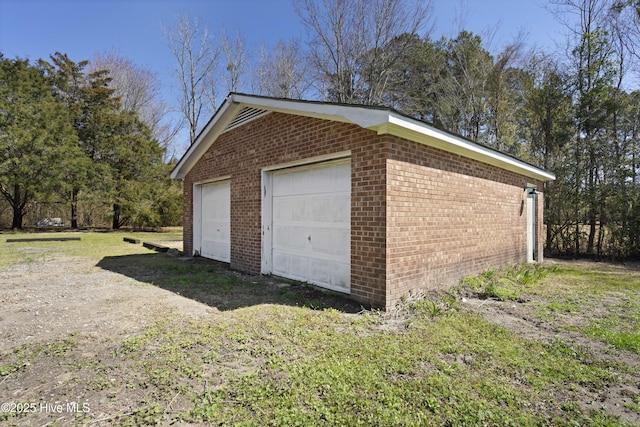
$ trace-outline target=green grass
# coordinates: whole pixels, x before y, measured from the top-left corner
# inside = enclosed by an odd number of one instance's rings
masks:
[[[594,263],[587,266],[569,266],[565,265],[555,268],[555,272],[557,276],[562,278],[562,285],[555,288],[555,293],[564,294],[583,294],[588,292],[591,295],[601,295],[607,292],[640,292],[640,271],[630,271],[619,267]]]
[[[613,346],[618,349],[627,350],[640,354],[640,335],[638,321],[631,325],[625,325],[621,329],[619,320],[614,318],[608,318],[608,319],[591,324],[583,329],[586,335],[600,340]],[[630,328],[635,328],[630,330]]]
[[[514,301],[518,300],[525,294],[531,291],[536,284],[550,273],[555,268],[550,268],[537,264],[524,264],[501,270],[488,270],[477,276],[464,277],[460,286],[472,289],[478,293],[480,297],[496,299],[502,301]]]
[[[71,257],[81,257],[99,260],[110,254],[126,255],[135,254],[147,254],[151,252],[140,244],[123,244],[123,237],[130,237],[145,241],[160,243],[169,240],[182,240],[182,233],[178,231],[165,233],[143,232],[80,232],[24,233],[14,233],[2,234],[2,240],[0,240],[0,270],[4,270],[19,264],[28,264],[50,260],[62,254]],[[79,237],[81,241],[73,241],[59,242],[55,241],[27,242],[6,242],[7,239],[32,238],[46,238],[50,237]]]
[[[166,400],[184,384],[199,379],[201,391],[191,394],[191,407],[175,416],[180,421],[226,425],[433,425],[562,425],[567,418],[586,425],[599,425],[593,421],[603,414],[586,413],[571,404],[571,394],[563,390],[569,382],[593,391],[616,380],[609,365],[592,359],[585,353],[558,342],[546,345],[525,340],[476,316],[457,311],[435,318],[428,314],[412,318],[410,326],[397,331],[380,330],[380,316],[345,317],[334,310],[314,311],[305,308],[270,306],[247,308],[228,314],[225,320],[212,323],[173,320],[152,326],[153,345],[140,346],[133,358],[150,362],[144,386],[166,391]],[[536,408],[552,396],[555,408],[550,414],[539,413]]]
[[[607,315],[600,319],[596,319],[583,328],[584,333],[588,336],[595,338],[613,346],[618,349],[625,350],[640,354],[640,303],[626,302],[613,307],[609,311]]]
[[[558,320],[560,315],[568,316],[579,315],[587,319],[586,323],[571,326],[566,329],[582,332],[587,336],[599,340],[616,348],[640,354],[640,271],[626,269],[622,266],[592,264],[588,266],[563,266],[556,268],[552,280],[544,281],[531,291],[536,295],[544,297],[544,302],[539,304],[538,314],[540,318]]]
[[[8,245],[0,244],[1,269],[18,267],[45,253],[47,257],[68,256],[93,258],[99,266],[172,291],[217,308],[212,316],[164,315],[138,332],[124,336],[91,338],[71,334],[66,338],[42,344],[28,343],[0,356],[0,378],[36,376],[45,367],[50,376],[45,387],[89,400],[93,412],[78,419],[81,425],[101,415],[100,402],[112,402],[123,409],[106,420],[113,425],[146,425],[180,423],[250,426],[364,425],[405,426],[630,426],[601,404],[586,405],[585,396],[597,397],[601,390],[638,381],[638,371],[633,367],[600,358],[590,349],[559,338],[548,342],[526,339],[464,308],[452,295],[429,297],[406,302],[400,316],[367,309],[357,314],[344,312],[340,296],[293,283],[273,289],[255,280],[224,271],[216,264],[201,260],[184,262],[121,241],[124,235],[158,242],[159,235],[135,233],[83,233],[81,242],[18,244],[19,257],[4,259]],[[513,303],[534,299],[530,304],[533,312],[551,322],[591,314],[575,330],[611,345],[614,352],[622,349],[638,353],[640,276],[636,272],[595,267],[548,268],[521,266],[468,278],[463,282],[485,297]],[[638,412],[640,397],[634,394],[623,407]],[[28,424],[28,418],[0,414],[0,420]],[[75,374],[61,386],[54,370]],[[97,355],[86,354],[95,347],[105,349]]]

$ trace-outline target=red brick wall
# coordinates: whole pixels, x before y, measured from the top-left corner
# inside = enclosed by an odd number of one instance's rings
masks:
[[[261,168],[351,150],[352,191],[351,212],[351,294],[354,299],[391,308],[401,297],[419,289],[443,287],[458,281],[460,277],[491,267],[524,260],[526,256],[526,203],[524,187],[531,180],[500,169],[388,135],[383,135],[349,124],[277,113],[271,113],[220,136],[186,176],[184,184],[184,250],[192,254],[193,184],[225,176],[231,176],[231,268],[259,274],[261,265]],[[542,197],[538,206],[541,219]],[[543,224],[539,220],[540,238]]]
[[[384,307],[386,295],[386,223],[385,219],[386,205],[386,149],[384,141],[373,132],[368,132],[375,136],[374,143],[364,146],[352,147],[352,154],[351,235],[351,293],[363,301],[376,304]]]
[[[192,184],[224,176],[231,175],[231,268],[259,274],[261,266],[261,168],[308,158],[351,150],[352,183],[351,260],[351,293],[354,298],[366,303],[385,304],[385,226],[384,222],[385,202],[385,152],[383,139],[374,132],[349,124],[276,113],[271,113],[221,135],[187,175],[184,184],[185,192],[184,249],[188,254],[193,252],[192,229],[193,225],[192,198]]]
[[[456,283],[464,276],[478,273],[486,269],[526,260],[526,185],[533,180],[498,168],[408,141],[391,137],[389,144],[389,159],[387,163],[387,308],[391,307],[404,295],[410,295],[421,289],[443,288]]]

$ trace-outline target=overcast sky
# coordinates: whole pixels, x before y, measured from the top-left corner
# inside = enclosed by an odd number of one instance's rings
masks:
[[[0,0],[0,52],[10,58],[46,59],[57,51],[68,54],[75,62],[91,58],[98,52],[113,51],[156,73],[162,82],[164,96],[170,99],[171,71],[174,64],[173,58],[163,39],[163,27],[173,26],[177,15],[187,13],[192,17],[198,17],[216,35],[223,26],[229,34],[238,29],[245,39],[248,48],[258,51],[260,45],[270,46],[278,40],[304,36],[304,31],[293,9],[292,0]],[[444,35],[453,36],[463,27],[481,35],[494,31],[493,47],[498,48],[512,40],[519,32],[525,32],[529,46],[536,45],[549,50],[564,39],[562,28],[545,8],[546,0],[433,0],[435,25],[434,38]]]

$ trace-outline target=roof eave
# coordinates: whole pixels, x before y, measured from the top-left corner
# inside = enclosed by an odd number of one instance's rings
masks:
[[[218,137],[226,128],[240,109],[242,105],[232,102],[228,98],[216,112],[212,118],[194,141],[175,167],[169,176],[173,179],[184,179],[189,171],[208,149]]]
[[[174,179],[183,179],[201,156],[205,153],[218,136],[224,132],[228,124],[232,121],[235,114],[243,107],[262,109],[272,112],[279,112],[287,114],[295,114],[315,118],[355,124],[364,128],[369,128],[385,120],[388,116],[387,111],[351,105],[345,105],[328,103],[308,102],[277,98],[273,98],[231,93],[224,102],[187,151],[182,157],[170,175]]]
[[[304,101],[276,98],[257,97],[249,95],[237,94],[232,94],[229,98],[230,101],[235,102],[251,108],[264,109],[274,112],[278,112],[288,114],[295,114],[309,117],[348,123],[356,124],[364,128],[368,128],[385,120],[388,116],[387,111],[381,109],[362,107],[364,106],[327,103],[311,101]]]
[[[435,128],[419,121],[385,108],[302,101],[231,93],[170,174],[172,178],[183,179],[189,171],[230,123],[241,108],[247,107],[288,114],[293,114],[354,124],[383,134],[387,133],[489,164],[541,181],[555,180],[555,175],[551,173],[492,149]]]
[[[386,133],[413,141],[445,151],[488,164],[531,178],[545,182],[556,179],[554,174],[495,150],[472,142],[444,131],[426,125],[398,114],[390,113],[387,121],[368,128],[376,131],[380,134]]]

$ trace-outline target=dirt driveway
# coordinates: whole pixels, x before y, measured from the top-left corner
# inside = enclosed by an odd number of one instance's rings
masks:
[[[99,267],[91,260],[81,258],[57,257],[49,261],[19,265],[0,274],[0,337],[0,354],[9,354],[16,349],[28,348],[30,352],[50,352],[54,363],[42,364],[43,359],[34,354],[18,355],[17,361],[27,365],[38,359],[39,366],[26,366],[4,367],[17,371],[0,379],[0,403],[16,405],[12,410],[25,410],[17,405],[30,402],[37,406],[25,409],[39,414],[17,424],[22,425],[44,425],[48,422],[57,421],[66,426],[76,417],[76,406],[91,411],[96,420],[109,420],[108,414],[120,413],[128,408],[113,407],[93,390],[73,387],[73,377],[82,374],[81,366],[71,370],[64,364],[65,345],[72,339],[75,353],[84,359],[112,353],[115,343],[141,332],[160,318],[178,313],[196,317],[215,315],[216,309],[169,291]]]
[[[161,316],[176,312],[187,313],[192,316],[211,315],[215,309],[155,286],[141,283],[129,277],[97,267],[94,262],[83,258],[56,258],[53,262],[23,265],[0,274],[0,303],[3,309],[0,315],[0,335],[2,339],[2,350],[7,351],[28,342],[44,341],[49,342],[64,338],[73,333],[89,338],[112,336],[126,336],[141,330]]]
[[[141,401],[154,399],[155,390],[137,386],[114,387],[115,384],[136,382],[127,377],[127,365],[132,364],[131,372],[145,370],[143,360],[129,360],[120,353],[130,340],[135,341],[151,327],[167,319],[188,323],[195,319],[213,320],[224,315],[225,310],[267,303],[299,305],[301,301],[313,301],[319,308],[335,307],[344,312],[356,312],[364,309],[358,303],[308,287],[294,287],[277,280],[245,276],[225,270],[224,266],[204,259],[180,258],[147,250],[137,245],[132,254],[107,256],[97,261],[90,257],[64,255],[54,247],[42,248],[37,244],[19,249],[28,262],[16,264],[0,272],[0,404],[0,425],[5,417],[10,425],[125,425]],[[221,293],[211,292],[211,288],[194,286],[201,275],[213,270],[222,272]],[[197,271],[186,283],[166,281],[172,277],[192,270]],[[179,247],[182,241],[160,241],[164,246]],[[177,398],[171,405],[179,408],[181,398]],[[131,425],[139,424],[142,418],[138,417]]]
[[[362,307],[343,298],[304,287],[291,287],[286,283],[228,273],[217,287],[225,291],[217,294],[209,288],[198,288],[198,276],[188,276],[188,285],[166,279],[166,268],[184,275],[194,263],[202,267],[207,265],[207,261],[188,258],[180,260],[142,250],[126,256],[104,257],[97,262],[90,257],[65,255],[35,246],[25,250],[31,262],[20,262],[0,271],[0,387],[0,423],[8,425],[128,425],[145,424],[146,415],[137,413],[141,402],[159,400],[167,402],[161,411],[178,412],[190,406],[189,398],[179,391],[158,399],[165,378],[155,378],[154,386],[147,386],[147,379],[133,376],[166,374],[160,369],[152,370],[153,360],[132,359],[125,351],[165,319],[187,323],[206,319],[209,325],[225,319],[225,311],[268,303],[294,305],[304,300],[319,308],[337,308],[340,313],[357,313]],[[582,349],[586,348],[600,359],[627,367],[630,380],[597,393],[585,391],[582,405],[586,408],[596,405],[612,408],[610,412],[635,424],[640,423],[640,413],[625,408],[624,402],[631,404],[640,396],[640,383],[634,379],[640,370],[640,358],[632,352],[612,351],[611,347],[565,328],[563,322],[577,317],[545,319],[535,314],[537,301],[509,302],[480,299],[468,294],[460,303],[463,307],[511,330],[521,336],[540,341],[562,340]],[[402,313],[390,313],[386,325],[391,328],[402,328]],[[194,389],[203,385],[200,381],[182,385]],[[265,280],[259,286],[251,287],[254,280]],[[148,420],[157,420],[157,414],[149,414]]]

